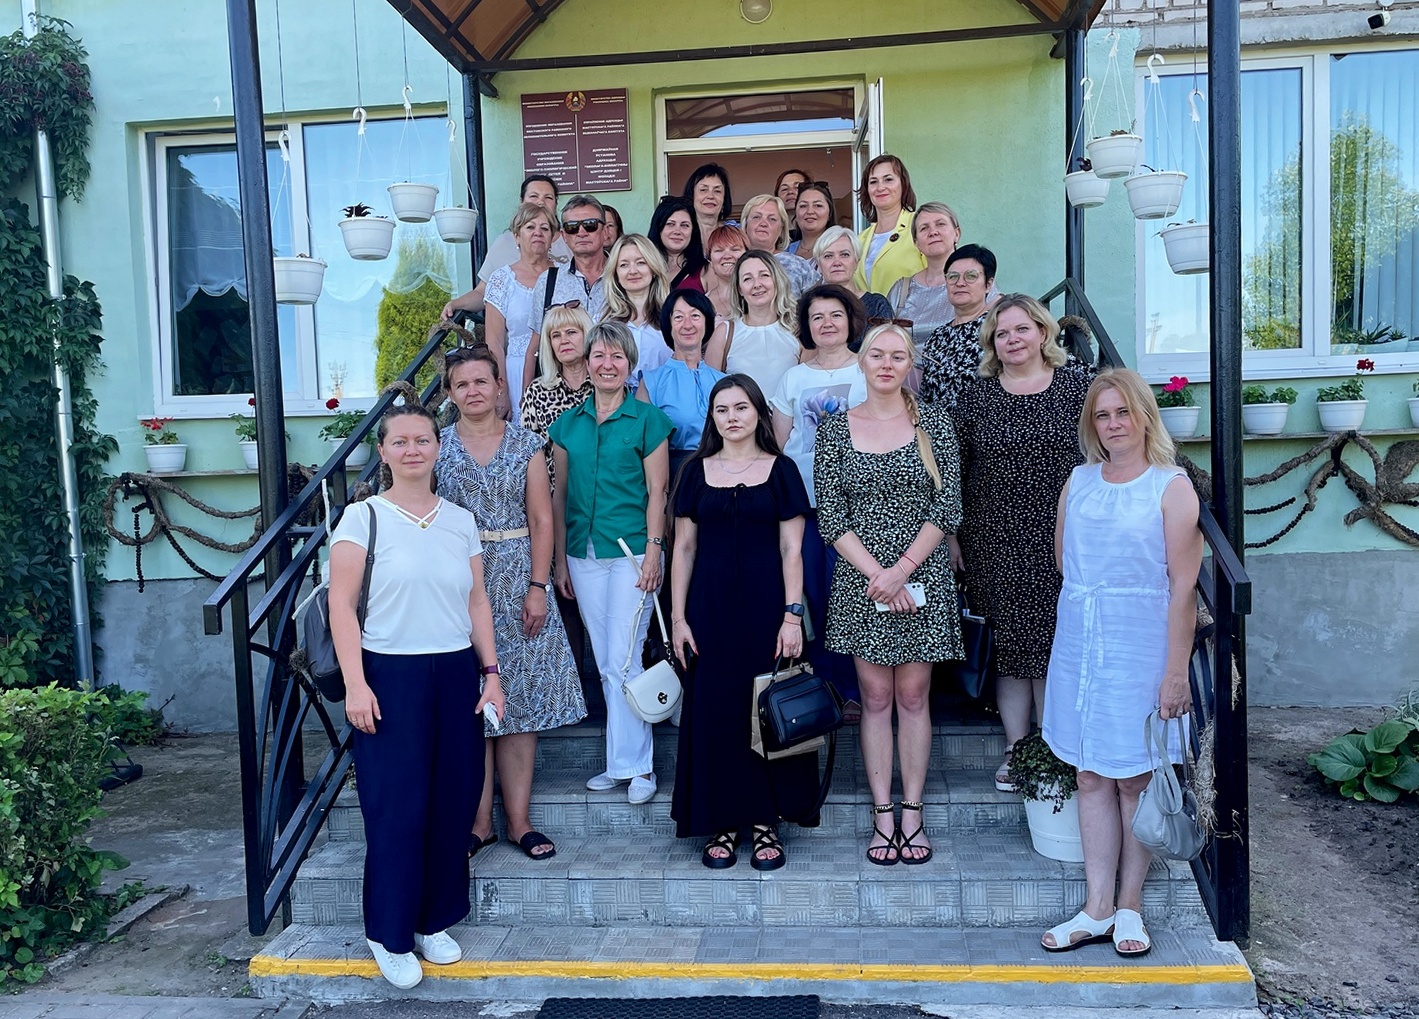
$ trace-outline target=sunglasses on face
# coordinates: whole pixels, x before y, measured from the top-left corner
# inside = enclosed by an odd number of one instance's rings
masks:
[[[871,317],[867,320],[869,327],[875,327],[889,324],[906,329],[911,329],[914,325],[915,321],[892,317]]]
[[[448,351],[444,355],[445,364],[451,365],[486,354],[489,348],[484,343],[478,343],[473,345],[456,347]]]
[[[605,224],[603,219],[584,219],[582,220],[567,220],[562,225],[563,231],[570,235],[576,234],[579,230],[584,233],[591,233],[601,229]]]
[[[582,307],[582,301],[574,299],[563,303],[549,305],[547,310],[558,308],[576,309]]]
[[[947,283],[956,283],[963,280],[969,283],[975,283],[980,281],[983,277],[983,273],[978,270],[968,270],[964,272],[955,271],[947,272],[944,277]]]

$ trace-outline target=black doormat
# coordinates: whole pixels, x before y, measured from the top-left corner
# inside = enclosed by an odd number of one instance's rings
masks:
[[[819,1012],[818,996],[737,997],[730,996],[633,999],[575,998],[548,998],[539,1013],[539,1019],[817,1019]]]

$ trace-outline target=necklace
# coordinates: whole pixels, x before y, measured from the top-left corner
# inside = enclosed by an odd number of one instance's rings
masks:
[[[835,371],[846,367],[855,362],[857,358],[848,348],[844,347],[842,352],[846,355],[840,363],[831,365],[827,364],[824,358],[820,356],[815,362],[816,365],[819,369],[827,371]]]
[[[736,471],[730,470],[727,466],[727,460],[721,455],[718,459],[719,467],[723,472],[732,476],[738,476],[744,474],[755,464],[764,458],[762,452],[747,460],[742,468]]]
[[[417,515],[394,502],[386,497],[380,496],[384,501],[395,508],[402,516],[422,529],[427,529],[436,517],[444,501],[440,497],[430,511],[421,516]]]
[[[898,411],[886,417],[882,417],[872,413],[865,405],[862,409],[867,416],[876,421],[885,422],[894,420],[906,414],[907,412],[905,407]]]

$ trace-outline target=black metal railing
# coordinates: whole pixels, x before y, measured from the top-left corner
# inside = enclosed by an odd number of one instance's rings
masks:
[[[337,719],[307,680],[290,669],[289,660],[296,643],[294,615],[328,535],[323,516],[324,490],[331,496],[329,525],[333,528],[358,483],[370,481],[379,464],[374,456],[351,483],[345,468],[348,457],[370,436],[396,396],[383,394],[356,428],[204,602],[204,629],[209,636],[223,633],[223,611],[230,607],[237,714],[249,931],[264,934],[278,910],[285,909],[290,888],[348,774],[351,761],[351,729],[341,716]],[[399,378],[411,383],[442,345],[449,330],[439,326]],[[313,714],[329,747],[307,777],[305,738]],[[268,553],[286,541],[293,545],[289,564],[272,580],[260,577]],[[422,393],[426,404],[438,387],[435,381]]]
[[[1197,629],[1190,668],[1193,707],[1192,754],[1195,761],[1202,756],[1204,733],[1210,746],[1216,823],[1202,855],[1193,865],[1193,872],[1218,939],[1246,943],[1250,924],[1245,635],[1245,616],[1251,612],[1251,583],[1240,557],[1229,542],[1210,505],[1203,504],[1199,519],[1207,552],[1197,586],[1200,604],[1206,608],[1208,621]],[[1125,364],[1082,287],[1067,277],[1040,299],[1047,305],[1064,296],[1072,312],[1085,319],[1098,346],[1098,363],[1112,367]]]

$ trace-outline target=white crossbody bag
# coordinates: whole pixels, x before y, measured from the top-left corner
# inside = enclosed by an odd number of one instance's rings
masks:
[[[627,677],[622,684],[622,691],[632,712],[639,718],[649,723],[664,721],[677,713],[683,696],[683,689],[678,675],[669,657],[671,653],[669,637],[657,596],[653,592],[647,598],[643,598],[631,626],[631,639],[624,670]],[[632,668],[638,666],[641,648],[635,639],[647,599],[652,604],[667,657],[634,676],[630,675]],[[640,565],[624,540],[618,538],[618,543],[626,556],[639,570]]]

